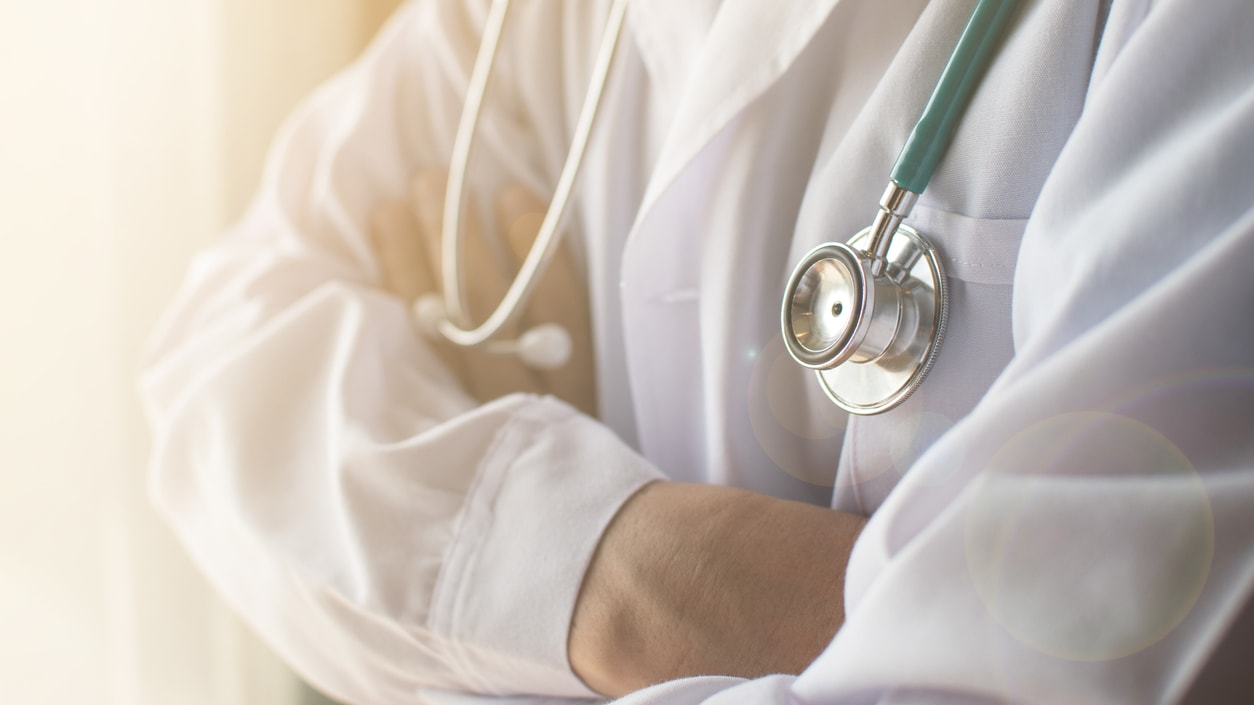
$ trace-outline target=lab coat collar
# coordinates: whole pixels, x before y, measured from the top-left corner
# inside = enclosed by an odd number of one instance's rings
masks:
[[[667,156],[656,167],[641,210],[645,213],[676,177],[725,125],[775,82],[791,66],[841,0],[722,0],[688,74],[697,80],[686,80],[682,92],[676,96],[677,112],[661,153]],[[631,6],[631,21],[644,61],[651,71],[674,64],[674,43],[669,43],[675,23],[693,19],[691,9],[676,9],[677,0],[634,0]],[[654,76],[664,84],[667,78]]]

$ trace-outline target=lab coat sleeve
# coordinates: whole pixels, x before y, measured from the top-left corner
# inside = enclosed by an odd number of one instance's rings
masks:
[[[634,694],[630,705],[798,702],[813,705],[935,703],[1147,704],[1181,702],[1209,660],[1224,655],[1247,668],[1252,634],[1231,631],[1254,586],[1254,231],[1254,8],[1245,0],[1161,0],[1149,8],[1124,43],[1105,45],[1086,108],[1049,178],[1025,234],[1016,275],[1014,309],[1016,357],[975,410],[922,456],[871,519],[847,567],[847,623],[825,651],[799,678],[743,682],[692,680]],[[1246,702],[1250,691],[1221,680],[1203,685],[1222,699],[1186,702]]]
[[[314,96],[285,127],[272,154],[261,193],[239,227],[195,261],[181,293],[152,342],[141,384],[155,436],[151,481],[154,500],[215,586],[261,635],[310,682],[348,703],[412,703],[424,688],[484,694],[592,695],[571,672],[565,655],[568,624],[582,575],[602,530],[623,500],[657,473],[604,427],[554,399],[515,395],[481,406],[466,395],[415,330],[401,301],[383,292],[366,232],[368,217],[383,200],[404,198],[416,172],[445,165],[486,2],[427,1],[405,5],[359,62]],[[479,155],[498,160],[497,172],[523,174],[517,153],[492,153],[501,135],[486,135]]]

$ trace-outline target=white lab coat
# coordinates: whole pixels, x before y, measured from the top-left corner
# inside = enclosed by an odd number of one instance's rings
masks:
[[[872,515],[847,567],[846,626],[805,674],[752,681],[713,677],[669,683],[629,696],[635,703],[1148,703],[1176,701],[1211,655],[1254,584],[1254,331],[1254,42],[1254,7],[1246,0],[1033,0],[1024,7],[912,220],[939,247],[953,287],[949,334],[930,378],[905,406],[883,417],[845,420],[782,352],[777,330],[779,294],[793,262],[817,243],[846,238],[867,225],[894,160],[975,0],[636,0],[579,190],[571,229],[587,269],[598,361],[600,421],[551,399],[514,395],[480,407],[462,392],[409,322],[403,303],[383,292],[364,224],[381,201],[402,198],[415,173],[445,165],[487,1],[416,0],[401,10],[361,61],[314,96],[286,125],[256,204],[234,232],[200,258],[154,342],[144,384],[156,435],[153,494],[204,571],[258,631],[310,681],[348,702],[379,705],[501,696],[590,697],[565,661],[566,630],[582,574],[604,526],[629,494],[656,477],[728,484]],[[538,0],[517,3],[470,180],[484,197],[517,180],[548,193],[560,168],[605,15],[605,2]]]

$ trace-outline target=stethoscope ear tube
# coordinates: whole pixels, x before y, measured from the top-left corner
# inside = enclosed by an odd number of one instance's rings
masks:
[[[473,325],[465,303],[461,222],[467,169],[473,154],[477,127],[497,51],[509,11],[510,0],[494,0],[490,9],[455,140],[445,200],[441,260],[444,298],[440,304],[441,318],[434,326],[440,335],[459,347],[483,346],[496,337],[505,326],[517,320],[560,243],[561,227],[575,183],[584,163],[588,144],[613,64],[626,13],[627,0],[613,1],[594,67],[592,81],[575,127],[572,143],[552,198],[536,237],[502,300],[480,325]],[[425,316],[433,318],[434,305],[427,305]],[[555,355],[548,355],[545,360],[557,359]]]
[[[565,366],[572,354],[573,344],[569,332],[558,323],[545,323],[526,330],[515,340],[491,339],[480,347],[487,352],[500,355],[514,355],[528,367],[538,370],[554,370]],[[428,338],[437,339],[442,337],[441,327],[447,322],[444,302],[438,294],[427,294],[416,300],[411,309],[411,314],[420,331]]]

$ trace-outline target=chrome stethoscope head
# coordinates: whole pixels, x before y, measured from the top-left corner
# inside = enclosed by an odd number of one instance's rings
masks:
[[[846,243],[826,243],[809,252],[796,267],[787,284],[781,312],[782,337],[791,356],[802,366],[814,370],[825,393],[839,406],[853,414],[868,415],[885,412],[899,405],[920,385],[932,365],[944,334],[948,305],[948,290],[936,251],[917,231],[900,223],[913,205],[914,195],[893,184],[885,195],[877,222]]]
[[[868,313],[874,310],[874,290],[868,290],[869,261],[846,243],[827,243],[811,251],[797,267],[788,285],[785,307],[782,318],[785,343],[792,357],[803,366],[814,370],[830,369],[851,359],[867,336],[870,326]]]

